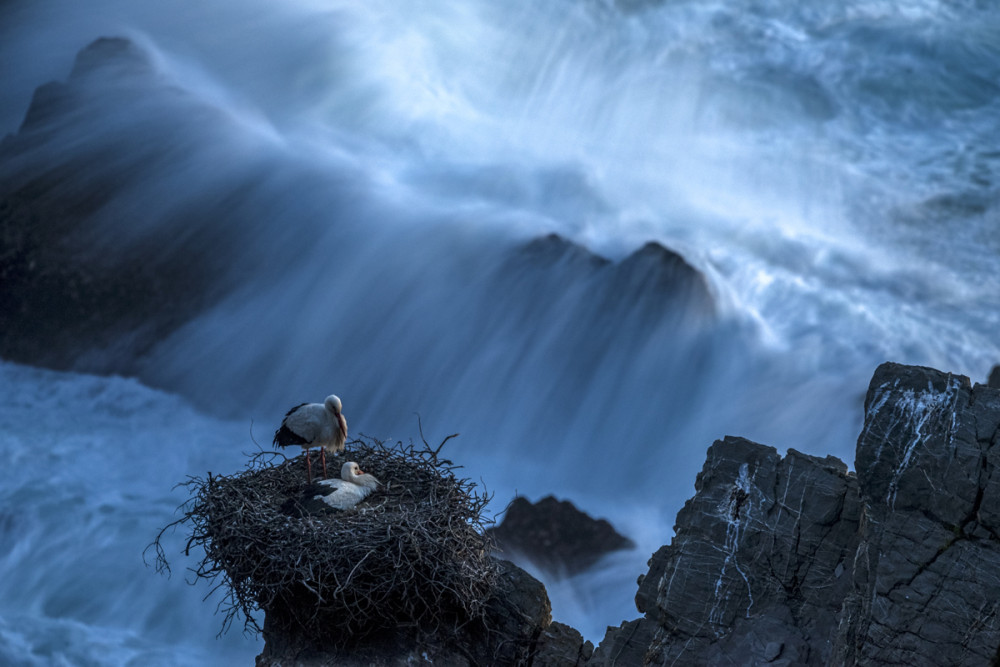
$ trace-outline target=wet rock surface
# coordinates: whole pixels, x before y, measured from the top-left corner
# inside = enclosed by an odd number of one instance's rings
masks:
[[[504,283],[504,289],[514,294],[530,295],[538,312],[576,312],[573,319],[581,325],[610,318],[620,323],[621,328],[634,330],[645,339],[677,328],[679,324],[698,325],[714,321],[717,303],[705,276],[678,253],[656,242],[649,242],[618,262],[613,262],[556,234],[550,234],[530,241],[515,250],[501,268],[501,274],[516,277],[515,283]],[[556,289],[541,289],[544,285]]]
[[[141,357],[194,318],[223,301],[254,293],[250,281],[269,266],[278,274],[296,270],[320,238],[340,254],[358,240],[338,236],[336,221],[364,218],[364,209],[382,209],[368,193],[365,175],[345,167],[329,173],[277,155],[272,141],[233,122],[231,114],[181,87],[156,58],[138,43],[122,38],[100,38],[81,50],[67,79],[39,86],[18,132],[0,140],[0,310],[7,324],[0,332],[0,357],[25,363],[94,372],[143,373]],[[467,337],[481,347],[504,346],[514,333],[561,312],[552,341],[538,353],[566,358],[565,380],[554,393],[574,397],[577,385],[592,380],[595,364],[578,364],[579,359],[595,359],[595,349],[612,365],[622,364],[645,344],[668,336],[674,339],[689,326],[714,323],[716,303],[705,276],[678,253],[652,242],[616,263],[554,234],[500,249],[495,256],[475,245],[466,261],[477,263],[488,283],[474,288],[455,286],[452,300],[487,310],[466,323],[467,309],[457,306]],[[322,205],[323,215],[289,204],[295,192]],[[554,175],[556,193],[576,187],[574,179]],[[595,347],[594,330],[608,331],[609,321],[618,329]],[[523,359],[526,349],[509,351]]]
[[[740,654],[748,664],[763,664],[777,658],[776,641],[782,645],[780,653],[793,663],[824,663],[830,655],[829,638],[837,626],[837,612],[850,584],[849,574],[860,513],[857,480],[838,459],[811,457],[792,450],[782,459],[774,449],[739,438],[725,438],[710,447],[707,461],[696,482],[697,493],[678,514],[675,539],[652,556],[650,572],[642,579],[636,599],[637,605],[657,627],[646,658],[658,665],[689,659],[714,663]]]
[[[579,510],[570,501],[559,501],[551,495],[533,503],[522,497],[515,498],[508,508],[501,524],[489,531],[506,557],[524,558],[552,576],[575,574],[591,567],[603,556],[617,550],[633,548],[635,543],[618,533],[607,520],[593,518]]]
[[[593,656],[605,660],[610,653],[630,656],[623,664],[853,665],[858,664],[956,665],[993,664],[1000,653],[1000,470],[1000,391],[983,385],[972,386],[967,378],[926,368],[883,363],[874,374],[867,396],[865,425],[857,444],[856,475],[834,457],[822,459],[790,450],[784,459],[772,448],[729,436],[711,446],[693,497],[678,514],[675,539],[652,555],[649,572],[641,578],[636,603],[646,617],[610,631]],[[653,631],[647,643],[638,630]]]
[[[876,371],[866,399],[866,422],[858,443],[857,466],[863,501],[863,516],[850,593],[845,600],[840,629],[835,639],[834,664],[931,664],[944,665],[995,664],[1000,648],[1000,481],[1000,449],[1000,390],[980,385],[971,386],[968,378],[925,368],[885,364]]]
[[[101,369],[96,357],[132,358],[218,298],[229,242],[213,222],[223,212],[203,202],[182,203],[137,193],[136,173],[157,171],[170,156],[194,151],[191,141],[182,139],[182,126],[199,121],[210,130],[213,120],[202,114],[195,119],[191,102],[163,85],[148,54],[127,39],[99,38],[78,54],[68,80],[38,87],[19,133],[4,138],[0,145],[0,306],[6,322],[0,333],[0,354],[9,359],[57,368],[76,367]],[[181,107],[182,121],[168,121],[165,113],[144,115],[155,99],[168,95],[173,107]],[[160,223],[165,219],[187,217],[191,227],[183,243]]]

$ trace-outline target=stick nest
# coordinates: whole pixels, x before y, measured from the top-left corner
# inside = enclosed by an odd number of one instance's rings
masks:
[[[351,442],[349,451],[326,460],[332,477],[345,461],[354,461],[381,481],[382,486],[355,508],[312,515],[293,511],[306,486],[306,460],[265,451],[253,456],[246,470],[232,476],[208,474],[207,478],[191,477],[185,484],[193,497],[181,507],[185,516],[164,528],[151,546],[155,549],[157,570],[170,572],[160,540],[168,528],[185,523],[192,529],[184,553],[201,546],[205,557],[192,572],[222,593],[223,632],[241,617],[246,631],[261,632],[252,613],[261,609],[267,614],[266,628],[303,635],[318,643],[345,646],[386,627],[412,627],[418,634],[458,633],[464,625],[484,621],[485,603],[495,591],[500,574],[484,533],[483,511],[490,498],[467,480],[455,477],[455,466],[425,444],[422,449],[397,443],[391,448],[372,438]],[[317,454],[313,455],[313,472],[321,471]]]

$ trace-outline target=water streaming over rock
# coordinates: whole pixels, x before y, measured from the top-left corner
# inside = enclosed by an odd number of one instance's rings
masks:
[[[999,13],[981,3],[919,0],[684,2],[571,0],[502,3],[284,2],[74,3],[12,2],[0,9],[0,70],[7,90],[1,109],[0,189],[11,211],[41,200],[62,223],[42,237],[60,266],[95,266],[89,286],[114,308],[93,326],[113,329],[93,346],[74,332],[37,331],[78,371],[128,374],[144,383],[3,366],[5,409],[5,572],[0,649],[15,663],[39,664],[57,653],[73,664],[103,645],[162,654],[164,664],[187,662],[185,651],[254,651],[252,642],[189,639],[192,614],[212,614],[196,593],[142,571],[138,553],[179,500],[168,489],[188,473],[237,468],[252,434],[264,444],[285,408],[338,392],[353,430],[385,438],[419,439],[415,414],[432,442],[458,431],[450,455],[497,494],[497,510],[517,491],[534,499],[552,492],[614,522],[640,546],[593,573],[550,584],[557,619],[577,625],[592,639],[633,612],[634,581],[649,553],[664,542],[710,443],[726,433],[851,461],[868,377],[883,360],[932,365],[982,379],[1000,356],[1000,236],[996,236],[1000,64]],[[74,558],[71,544],[94,546],[93,559]],[[124,37],[85,52],[76,53],[100,37]],[[141,450],[155,450],[158,463],[139,464]],[[64,433],[86,441],[68,448]]]

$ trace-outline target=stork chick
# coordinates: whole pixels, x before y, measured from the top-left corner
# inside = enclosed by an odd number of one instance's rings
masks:
[[[354,462],[347,462],[341,468],[341,479],[323,480],[312,488],[318,491],[313,497],[314,500],[321,500],[328,505],[336,509],[348,509],[355,506],[376,489],[380,482],[373,475],[363,472],[358,464]]]

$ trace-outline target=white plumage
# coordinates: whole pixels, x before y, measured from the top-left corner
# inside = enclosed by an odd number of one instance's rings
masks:
[[[321,454],[325,477],[327,476],[325,457],[325,452],[336,453],[344,451],[347,437],[347,423],[342,411],[342,403],[337,395],[329,395],[322,404],[316,403],[302,404],[288,411],[274,437],[274,446],[285,447],[295,445],[302,447],[306,454],[308,479],[311,484],[311,463],[307,451],[313,447],[322,447]]]
[[[341,468],[341,479],[323,480],[316,485],[329,487],[333,490],[326,494],[320,493],[314,496],[313,500],[321,500],[331,507],[338,509],[348,509],[356,505],[373,492],[380,483],[373,475],[363,472],[356,462],[347,462]]]

